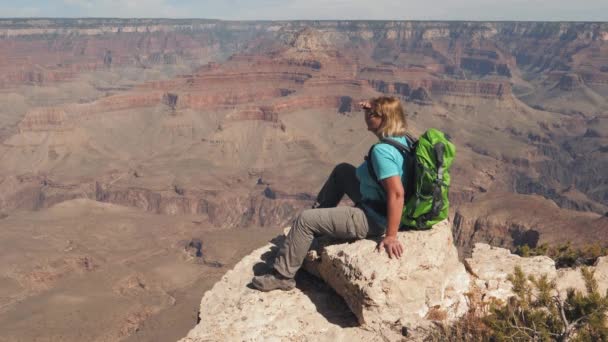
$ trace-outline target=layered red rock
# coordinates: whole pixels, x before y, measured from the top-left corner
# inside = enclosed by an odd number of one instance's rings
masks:
[[[203,56],[215,56],[220,50],[213,31],[217,22],[200,20],[196,24],[168,21],[161,25],[140,20],[91,20],[87,28],[76,20],[62,19],[67,27],[57,26],[51,21],[46,23],[24,20],[15,25],[11,20],[0,22],[0,88],[13,87],[20,84],[48,84],[75,79],[80,73],[126,66],[131,66],[143,68],[161,64],[175,64],[198,61]],[[233,25],[232,30],[252,30],[246,23],[239,27]],[[133,53],[135,47],[137,52]]]
[[[26,113],[25,116],[18,125],[18,129],[21,131],[48,131],[63,130],[67,128],[67,115],[64,109],[60,108],[48,107],[50,108],[37,108]]]
[[[503,99],[512,96],[511,85],[507,82],[469,81],[457,80],[419,79],[411,81],[399,82],[392,83],[379,80],[371,80],[369,84],[379,91],[384,93],[401,95],[408,97],[412,95],[415,90],[421,88],[435,96],[446,96],[475,97],[493,99]]]
[[[356,79],[357,64],[334,48],[324,39],[323,34],[311,29],[305,29],[296,33],[291,41],[259,54],[241,54],[235,55],[222,65],[212,64],[202,67],[195,74],[171,80],[150,82],[138,87],[139,93],[103,99],[103,102],[117,108],[128,99],[135,106],[153,105],[157,100],[158,94],[151,95],[150,91],[164,91],[161,100],[166,104],[170,93],[173,103],[171,107],[177,110],[189,109],[202,110],[231,110],[228,120],[251,120],[255,119],[277,122],[279,113],[315,108],[329,108],[337,110],[345,94],[356,92],[369,95],[371,90],[363,81]],[[253,102],[260,105],[252,106]]]
[[[0,112],[2,169],[0,221],[20,210],[38,210],[81,197],[140,209],[158,216],[186,216],[189,223],[227,228],[259,225],[270,228],[286,224],[303,208],[310,206],[316,190],[336,162],[358,163],[376,138],[366,131],[360,116],[338,114],[356,110],[357,101],[389,93],[407,101],[408,122],[415,133],[434,126],[449,133],[458,147],[450,200],[456,215],[456,239],[463,249],[477,241],[489,241],[507,247],[523,243],[559,243],[568,238],[580,245],[605,234],[605,188],[602,181],[606,151],[602,117],[603,107],[607,26],[600,23],[573,23],[309,22],[230,22],[141,20],[95,19],[65,28],[61,21],[39,20],[36,25],[4,32],[0,42],[0,82],[8,86],[0,94],[12,107]],[[147,309],[125,313],[128,334],[135,328],[149,329]],[[586,87],[566,92],[554,88],[564,74],[578,74]],[[138,76],[115,85],[114,73],[136,72]],[[547,196],[506,196],[492,199],[487,196],[519,191]],[[72,260],[77,265],[99,265],[97,257]],[[55,274],[33,273],[33,278],[51,283]],[[522,96],[531,91],[542,99],[538,104]],[[550,98],[562,101],[547,107]],[[12,96],[23,89],[23,99]],[[138,78],[153,80],[138,85]],[[57,97],[51,86],[60,86]],[[586,209],[603,213],[580,213]]]

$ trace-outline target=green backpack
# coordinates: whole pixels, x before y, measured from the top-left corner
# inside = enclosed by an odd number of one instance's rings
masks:
[[[430,228],[435,224],[447,218],[449,209],[448,191],[450,184],[450,178],[449,169],[453,162],[455,155],[455,147],[446,137],[444,133],[436,129],[429,129],[416,141],[413,137],[406,136],[410,148],[391,139],[383,138],[380,142],[392,145],[403,154],[406,165],[407,176],[405,200],[401,218],[401,224],[402,228],[425,230]],[[382,185],[378,179],[371,163],[371,154],[375,144],[370,149],[366,158],[369,173],[379,184],[383,190]],[[363,202],[380,213],[386,214],[386,203],[373,202]]]

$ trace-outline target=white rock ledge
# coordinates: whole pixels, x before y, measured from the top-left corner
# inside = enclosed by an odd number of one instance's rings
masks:
[[[468,310],[467,294],[478,292],[485,299],[506,299],[512,295],[511,284],[506,277],[519,265],[525,273],[536,275],[547,274],[549,279],[556,280],[560,293],[569,287],[585,290],[579,269],[556,270],[553,261],[546,257],[522,258],[512,254],[508,250],[477,243],[472,256],[466,260],[467,269],[459,260],[452,236],[451,225],[443,221],[428,231],[399,232],[398,237],[406,250],[401,259],[389,259],[385,252],[376,252],[377,241],[366,240],[330,245],[320,242],[309,254],[304,268],[324,281],[319,280],[305,272],[298,272],[297,288],[289,292],[277,291],[263,293],[248,287],[254,274],[267,272],[283,237],[278,237],[271,243],[255,251],[243,259],[204,295],[200,308],[200,323],[180,342],[225,341],[402,341],[402,329],[406,326],[409,333],[407,340],[420,340],[431,321],[448,321],[459,317]],[[602,257],[593,268],[602,294],[608,286],[608,257]]]
[[[429,323],[430,319],[454,319],[468,310],[464,294],[469,289],[469,278],[462,263],[458,261],[457,251],[453,243],[450,223],[442,222],[429,231],[399,232],[399,239],[405,248],[405,255],[399,259],[389,259],[385,252],[380,253],[375,250],[377,242],[372,240],[363,240],[324,247],[320,258],[306,264],[312,271],[316,267],[320,276],[339,294],[343,297],[344,301],[322,282],[306,274],[300,274],[297,279],[299,288],[288,292],[277,291],[263,293],[248,287],[255,269],[259,272],[268,268],[268,262],[276,253],[276,245],[272,243],[255,251],[242,260],[205,294],[201,303],[200,323],[181,341],[373,341],[398,340],[402,338],[402,327],[406,326],[410,332]]]
[[[382,336],[358,327],[357,321],[341,298],[324,284],[309,275],[301,274],[297,277],[298,287],[290,292],[276,291],[264,293],[248,287],[256,269],[256,273],[262,272],[269,267],[263,264],[273,258],[277,248],[273,242],[256,250],[243,259],[204,295],[200,308],[200,322],[179,342],[227,341],[383,341]],[[283,237],[276,239],[279,244]]]
[[[389,259],[385,251],[376,252],[377,241],[363,240],[348,244],[331,245],[323,248],[320,256],[305,265],[313,274],[317,274],[337,292],[341,295],[358,319],[359,323],[367,329],[374,331],[382,331],[389,327],[414,329],[428,325],[429,320],[451,320],[464,314],[468,308],[465,294],[469,288],[469,277],[463,264],[459,262],[457,250],[453,242],[451,226],[446,220],[435,225],[432,230],[399,232],[397,237],[406,250],[400,259]]]

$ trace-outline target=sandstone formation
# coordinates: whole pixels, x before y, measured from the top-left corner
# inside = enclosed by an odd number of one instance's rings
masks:
[[[218,21],[208,20],[196,20],[188,22],[165,20],[135,20],[91,19],[85,24],[79,19],[62,19],[47,21],[42,21],[23,19],[11,19],[0,22],[0,56],[5,57],[0,63],[0,88],[21,84],[43,85],[74,80],[82,73],[119,67],[132,66],[143,68],[165,64],[177,64],[199,60],[203,56],[213,56],[220,55],[235,48],[234,42],[218,40],[215,29]],[[252,33],[257,29],[244,23],[240,28],[232,25],[231,29],[241,33],[237,40]]]
[[[220,194],[215,191],[201,191],[189,189],[155,190],[135,187],[121,188],[114,188],[108,179],[77,184],[62,184],[46,177],[24,176],[0,178],[0,207],[4,212],[17,209],[38,210],[51,207],[56,204],[78,198],[93,199],[101,203],[110,203],[135,208],[152,213],[172,216],[193,215],[202,216],[216,227],[282,226],[312,199],[306,194],[289,194],[279,190],[271,198],[264,194],[263,187],[257,187],[247,198],[240,194]]]
[[[175,61],[189,61],[204,48],[214,56],[231,56],[223,63],[219,57],[200,65],[183,76],[155,79],[126,88],[106,86],[95,89],[108,91],[108,96],[83,100],[84,102],[34,108],[26,113],[18,125],[18,130],[41,132],[10,140],[8,147],[37,145],[46,139],[42,132],[58,129],[65,130],[91,120],[102,120],[106,112],[167,110],[175,119],[163,127],[161,133],[170,135],[172,140],[183,137],[200,138],[200,123],[189,122],[181,114],[205,111],[220,112],[215,128],[242,121],[264,121],[283,131],[288,127],[282,117],[291,113],[308,110],[350,113],[356,100],[384,93],[401,96],[412,101],[412,105],[437,105],[428,109],[447,127],[456,131],[453,124],[442,119],[460,117],[465,113],[475,116],[495,112],[492,105],[511,115],[515,112],[528,110],[514,99],[512,85],[548,89],[556,84],[537,86],[518,79],[522,71],[562,76],[565,82],[582,80],[601,95],[601,81],[587,82],[593,68],[605,66],[599,57],[606,50],[603,44],[605,25],[591,24],[573,28],[571,24],[531,23],[524,25],[500,23],[461,24],[388,22],[378,26],[379,34],[369,34],[369,23],[358,22],[346,27],[332,21],[305,25],[301,23],[282,23],[279,28],[260,23],[234,23],[198,20],[191,21],[109,20],[91,20],[86,29],[76,20],[52,21],[7,20],[2,22],[9,49],[2,50],[11,56],[7,66],[14,62],[42,65],[41,74],[55,68],[70,70],[69,84],[79,75],[103,68],[140,67],[144,69],[158,65],[170,65]],[[524,173],[526,177],[546,168],[554,183],[571,182],[571,169],[561,160],[549,167],[521,157],[492,156],[517,168],[523,165],[533,170]],[[602,207],[577,198],[559,196],[555,186],[534,187],[525,185],[517,188],[518,192],[542,194],[569,208],[605,212]],[[538,137],[536,151],[526,151],[544,162],[542,154],[557,153],[565,160],[573,154],[550,150],[544,145],[555,144],[554,137],[570,136],[571,132],[553,129],[561,124],[555,122],[544,132],[530,132],[527,136]],[[45,56],[46,51],[23,60],[20,56],[38,47],[41,32],[60,35],[49,51],[54,57]],[[604,201],[599,179],[587,180],[575,179],[578,189],[595,201]],[[47,154],[57,162],[69,152],[53,146],[63,144],[71,138],[54,134]],[[543,60],[525,48],[532,45],[546,46],[549,51],[560,51],[559,57]],[[86,62],[61,63],[64,54],[73,52],[60,49],[65,45],[81,51]],[[472,142],[465,139],[473,151],[488,154],[484,142]],[[602,164],[602,159],[579,158],[575,164]],[[486,129],[512,131],[501,123],[488,123]],[[501,147],[519,137],[501,134]],[[75,41],[64,42],[64,33],[79,33]],[[217,38],[224,32],[232,32],[234,40],[224,41]],[[128,46],[137,46],[141,54],[134,56],[128,55]],[[47,65],[34,59],[39,55],[56,62]],[[478,135],[479,127],[472,127],[463,136]],[[87,139],[80,132],[67,135],[78,135],[80,143]],[[588,42],[589,46],[583,49],[576,42]],[[435,119],[418,126],[436,125]],[[571,72],[560,71],[567,62]],[[539,114],[526,113],[526,121]],[[201,33],[200,39],[186,33]],[[456,41],[451,37],[473,37]],[[31,37],[32,43],[18,38]],[[587,172],[593,178],[598,172]],[[455,189],[462,194],[469,190]],[[361,38],[365,43],[355,45]],[[86,36],[86,43],[78,40]]]
[[[511,94],[511,87],[509,83],[473,81],[439,80],[434,79],[424,80],[419,79],[407,83],[402,81],[393,83],[388,83],[384,81],[370,80],[370,84],[375,87],[378,91],[388,94],[395,94],[410,97],[414,100],[428,102],[428,96],[421,93],[423,91],[427,93],[429,92],[436,96],[451,96],[474,97],[493,99],[499,99],[508,98]]]
[[[488,194],[479,198],[475,205],[467,204],[461,205],[454,215],[454,236],[456,244],[462,254],[468,255],[476,243],[485,242],[497,246],[508,248],[524,245],[532,247],[543,244],[558,245],[565,235],[568,241],[574,246],[584,246],[608,239],[608,220],[600,214],[579,212],[572,210],[561,209],[553,202],[544,198],[523,195],[503,194]]]
[[[370,240],[320,247],[321,254],[312,253],[305,267],[318,275],[343,298],[344,303],[323,284],[304,275],[297,276],[298,288],[289,292],[276,291],[268,293],[262,293],[249,287],[249,283],[254,274],[266,272],[282,237],[257,250],[242,260],[217,283],[212,290],[206,293],[201,303],[200,322],[182,341],[229,340],[249,340],[253,341],[280,340],[344,340],[365,341],[400,340],[406,330],[411,337],[416,336],[416,328],[427,327],[431,320],[452,320],[467,311],[467,303],[464,295],[469,289],[469,277],[459,260],[451,237],[450,223],[442,222],[431,231],[399,233],[399,239],[407,248],[406,256],[400,259],[390,259],[383,253],[375,251],[377,242]]]
[[[557,290],[564,296],[569,288],[573,288],[584,293],[586,290],[586,286],[583,279],[580,268],[557,269]],[[599,257],[593,266],[587,268],[594,272],[594,277],[598,283],[598,293],[605,294],[608,289],[608,257]]]
[[[576,89],[578,89],[584,86],[583,80],[582,79],[579,75],[575,74],[564,74],[560,79],[556,87],[564,91],[572,91]]]
[[[486,244],[476,243],[471,257],[464,260],[468,271],[473,275],[474,283],[481,291],[485,300],[496,299],[506,301],[509,297],[513,295],[512,288],[512,284],[507,280],[507,276],[513,273],[516,266],[520,267],[526,275],[531,275],[538,276],[546,274],[550,280],[556,279],[557,273],[554,261],[548,257],[544,256],[525,258],[512,254],[506,249],[494,247]]]
[[[484,304],[494,300],[505,301],[513,294],[512,285],[507,278],[518,266],[528,275],[546,275],[550,281],[555,281],[560,295],[565,296],[567,287],[585,291],[580,269],[556,269],[553,260],[544,256],[525,258],[511,254],[508,250],[483,244],[476,244],[472,257],[465,260],[464,265],[459,261],[451,238],[450,224],[442,222],[429,231],[397,233],[401,242],[408,243],[404,257],[397,261],[375,251],[376,241],[368,240],[337,244],[322,239],[310,253],[305,264],[306,270],[319,277],[344,299],[344,303],[333,297],[332,291],[325,285],[301,273],[296,279],[299,287],[289,292],[277,291],[265,293],[250,288],[251,276],[269,271],[273,255],[282,241],[282,237],[276,239],[270,244],[257,250],[242,260],[209,291],[205,293],[200,306],[200,322],[181,342],[236,340],[264,341],[269,340],[305,340],[400,341],[407,335],[408,340],[423,340],[431,321],[449,321],[459,317],[467,311],[468,303],[464,296],[477,295]],[[601,257],[593,269],[602,294],[608,286],[608,257]],[[350,307],[355,316],[350,318],[347,312]]]
[[[385,254],[372,252],[377,245],[376,241],[366,240],[351,244],[327,246],[321,250],[320,255],[310,260],[306,267],[318,275],[342,296],[361,324],[375,331],[380,331],[385,327],[398,323],[402,326],[414,329],[423,325],[426,319],[433,319],[438,316],[450,320],[460,316],[467,311],[467,303],[464,294],[468,289],[468,277],[464,268],[458,260],[458,255],[452,239],[451,224],[445,221],[438,224],[430,231],[414,231],[399,233],[399,240],[406,249],[405,257],[398,260],[389,260]]]
[[[424,105],[430,105],[432,102],[432,100],[428,93],[426,89],[422,87],[420,87],[414,90],[413,90],[410,96],[410,100],[416,102],[417,104]]]
[[[298,289],[288,292],[280,292],[262,293],[247,286],[253,277],[267,263],[271,253],[275,253],[279,239],[270,244],[258,249],[243,259],[216,284],[211,291],[206,292],[201,304],[199,324],[181,342],[236,340],[263,341],[275,340],[279,341],[296,340],[358,340],[381,341],[381,335],[355,327],[356,320],[345,304],[325,286],[305,277],[298,277]]]
[[[549,281],[555,281],[558,294],[564,299],[568,289],[572,288],[586,294],[586,288],[580,268],[568,268],[556,269],[554,261],[546,256],[541,256],[525,258],[512,254],[507,250],[480,243],[475,245],[472,257],[465,260],[465,264],[472,277],[472,283],[475,287],[474,291],[478,291],[484,301],[489,302],[494,299],[504,302],[513,295],[511,282],[507,280],[507,276],[513,273],[514,267],[520,267],[525,274],[537,277],[546,275]],[[599,257],[594,266],[587,268],[594,272],[594,278],[598,281],[598,292],[604,294],[608,288],[608,257]]]

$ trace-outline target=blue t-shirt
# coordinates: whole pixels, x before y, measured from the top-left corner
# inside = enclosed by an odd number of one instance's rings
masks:
[[[388,177],[400,175],[404,189],[406,185],[406,164],[404,161],[404,157],[401,152],[391,145],[384,143],[379,143],[374,148],[370,157],[375,172],[379,181]],[[356,170],[356,175],[360,183],[360,191],[363,201],[368,200],[381,201],[386,202],[386,195],[384,190],[370,174],[367,165],[368,161],[364,161]],[[367,213],[374,221],[385,228],[387,224],[387,220],[386,216],[380,214],[364,204]],[[389,138],[409,147],[406,137],[389,137]]]

